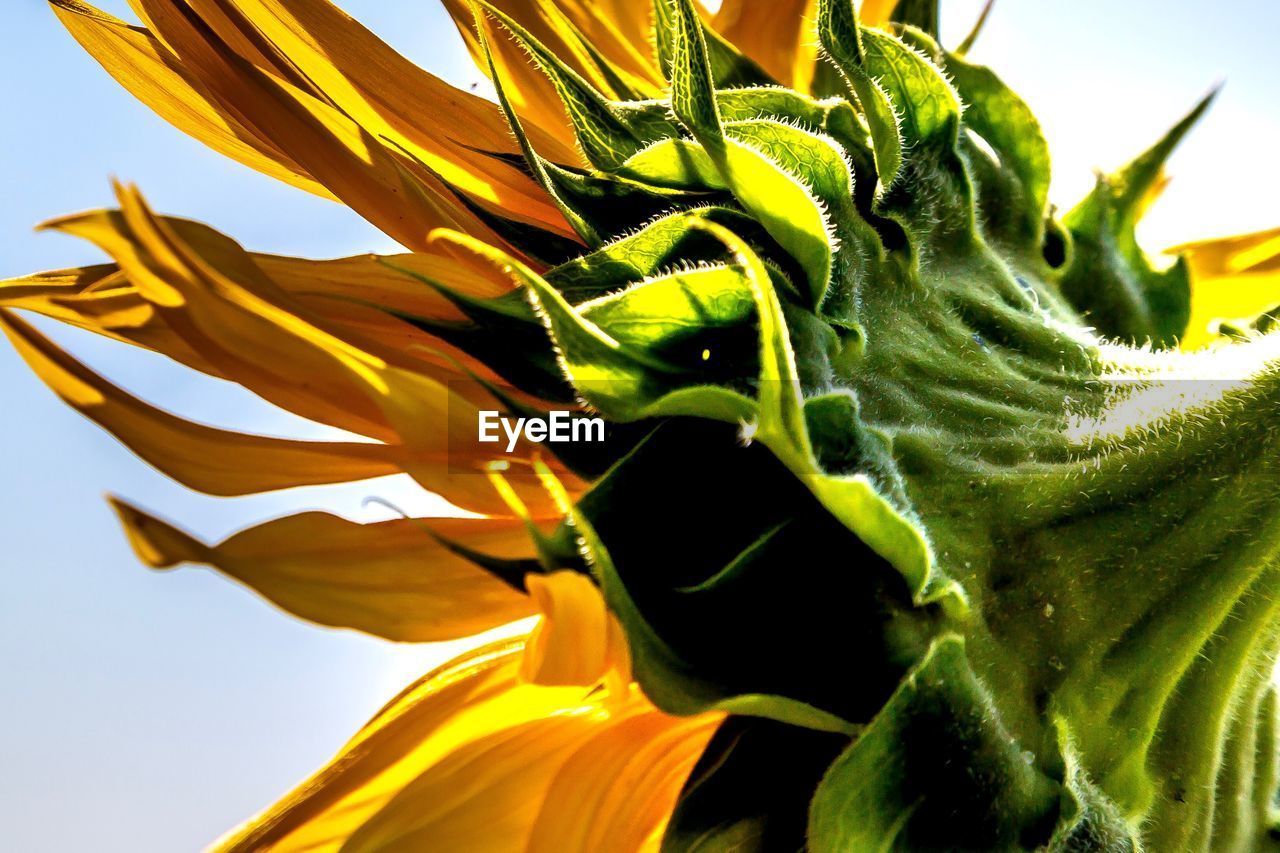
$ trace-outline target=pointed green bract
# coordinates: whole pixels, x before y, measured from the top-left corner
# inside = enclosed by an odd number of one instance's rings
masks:
[[[587,222],[563,197],[548,173],[548,165],[533,148],[516,113],[507,97],[504,84],[499,75],[486,36],[477,21],[477,33],[488,66],[490,78],[494,84],[499,104],[508,123],[519,144],[526,163],[541,187],[546,191],[578,235],[592,246],[599,244],[600,238],[594,227]],[[482,14],[477,7],[476,14]]]
[[[1072,235],[1075,255],[1062,280],[1062,292],[1099,332],[1121,340],[1160,347],[1173,347],[1185,330],[1190,314],[1191,286],[1188,267],[1181,258],[1165,269],[1156,269],[1136,241],[1136,226],[1152,194],[1157,193],[1164,163],[1181,140],[1206,111],[1214,96],[1212,92],[1153,146],[1120,171],[1108,176],[1099,176],[1095,190],[1068,213],[1063,222]]]
[[[700,20],[696,23],[701,30],[715,87],[722,88],[745,86],[764,86],[778,84],[760,66]],[[674,36],[680,14],[669,0],[654,0],[654,38],[655,56],[661,69],[668,74],[673,65],[677,48]]]
[[[602,169],[614,168],[651,141],[610,101],[575,71],[566,65],[513,19],[496,7],[482,0],[475,0],[476,4],[496,21],[526,50],[531,60],[552,82],[564,105],[584,153],[593,164]]]
[[[840,853],[853,850],[907,851],[953,849],[977,850],[1030,849],[1048,838],[1036,838],[1026,827],[1041,825],[1046,836],[1057,804],[1057,785],[1028,762],[1000,721],[999,713],[969,667],[963,643],[957,636],[940,637],[867,728],[827,772],[812,801],[808,847],[816,853]]]

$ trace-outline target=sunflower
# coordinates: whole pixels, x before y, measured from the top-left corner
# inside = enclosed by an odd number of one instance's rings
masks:
[[[117,81],[169,122],[231,159],[354,210],[404,247],[402,254],[311,260],[251,252],[204,224],[154,213],[135,187],[116,186],[119,207],[60,218],[42,226],[92,241],[112,262],[0,282],[0,324],[28,365],[64,400],[178,483],[223,497],[405,473],[466,513],[360,524],[318,511],[280,518],[211,544],[120,500],[113,503],[137,555],[152,568],[209,565],[301,619],[401,642],[449,641],[534,616],[528,634],[477,648],[406,687],[312,778],[214,845],[222,851],[527,850],[1253,850],[1267,843],[1276,778],[1276,695],[1268,674],[1280,647],[1280,495],[1274,487],[1280,367],[1273,336],[1278,232],[1191,244],[1160,268],[1136,244],[1134,226],[1163,185],[1163,162],[1208,102],[1062,217],[1048,203],[1049,153],[1032,112],[992,71],[965,58],[982,24],[953,51],[939,45],[936,1],[724,0],[714,12],[689,0],[443,0],[497,100],[460,91],[409,62],[326,0],[132,0],[140,27],[75,0],[50,0],[59,20]],[[302,441],[243,434],[188,422],[118,389],[42,336],[11,309],[23,309],[163,354],[310,420],[352,433],[353,441]],[[543,446],[528,433],[509,448],[471,439],[486,412],[533,418],[554,411],[610,423],[607,442]]]

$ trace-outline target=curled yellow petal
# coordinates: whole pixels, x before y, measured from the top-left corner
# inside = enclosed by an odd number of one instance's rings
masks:
[[[404,519],[363,525],[327,513],[309,512],[273,520],[237,533],[219,544],[207,545],[168,524],[118,500],[112,502],[139,557],[153,568],[167,568],[182,563],[204,563],[239,581],[295,616],[326,626],[353,629],[394,641],[421,642],[449,640],[472,635],[533,614],[535,606],[528,596],[450,550],[438,536],[472,549],[507,558],[532,556],[528,536],[522,524],[506,519]]]
[[[887,25],[895,8],[900,0],[861,0],[858,9],[859,20],[862,25],[870,27],[883,27]]]
[[[215,495],[234,496],[299,486],[351,481],[400,472],[396,449],[377,444],[297,441],[232,432],[190,422],[149,405],[119,389],[79,363],[9,311],[0,311],[0,326],[33,371],[67,403],[100,425],[154,467],[190,488]]]
[[[693,721],[667,716],[653,709],[635,689],[622,704],[606,708],[586,702],[542,718],[500,728],[457,749],[403,789],[355,832],[342,848],[349,853],[428,850],[455,853],[538,850],[579,851],[647,849],[643,846],[626,846],[629,839],[650,840],[660,836],[679,791],[715,726],[714,716]],[[599,826],[583,810],[585,802],[575,797],[583,780],[592,789],[587,801],[595,800],[603,805],[608,826]],[[641,791],[625,785],[642,779],[657,787]],[[603,846],[584,846],[585,839],[606,838]],[[574,777],[590,766],[586,779]]]
[[[325,261],[255,253],[246,255],[236,243],[203,224],[172,217],[158,217],[215,268],[234,271],[256,268],[251,277],[263,274],[299,304],[334,327],[369,338],[386,347],[426,363],[436,378],[451,383],[465,395],[478,391],[478,385],[464,383],[468,371],[504,385],[485,365],[393,315],[397,313],[440,319],[463,319],[462,313],[436,290],[414,279],[409,273],[439,282],[456,291],[484,299],[511,291],[510,282],[489,270],[484,272],[441,253],[407,253],[389,256],[361,255]],[[202,356],[168,324],[116,264],[103,264],[76,269],[58,270],[0,281],[0,307],[22,308],[115,339],[156,351],[212,376],[226,378],[217,366]],[[47,226],[92,236],[86,229],[123,227],[123,215],[109,211],[97,211],[56,221]]]
[[[598,587],[584,574],[568,571],[558,571],[543,575],[530,575],[526,580],[529,593],[543,617],[531,633],[522,665],[521,675],[526,681],[549,685],[591,685],[616,672],[622,684],[630,681],[629,655],[624,636],[616,618],[608,611]]]

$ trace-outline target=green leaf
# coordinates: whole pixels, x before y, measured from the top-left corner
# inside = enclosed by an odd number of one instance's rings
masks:
[[[1047,841],[1057,813],[1058,786],[1033,763],[1006,729],[987,692],[970,669],[962,640],[953,635],[939,639],[867,728],[827,772],[812,801],[808,842],[813,853],[843,853],[850,851],[989,850],[1032,849]]]
[[[1138,343],[1149,341],[1157,347],[1174,347],[1190,319],[1190,275],[1182,257],[1165,270],[1155,269],[1137,242],[1135,228],[1153,193],[1159,190],[1159,179],[1166,159],[1211,103],[1216,92],[1209,95],[1147,151],[1118,172],[1108,176],[1100,176],[1094,190],[1065,216],[1064,223],[1073,238],[1073,258],[1061,281],[1062,294],[1104,335]]]

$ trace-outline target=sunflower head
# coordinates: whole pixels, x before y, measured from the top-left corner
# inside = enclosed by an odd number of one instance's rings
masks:
[[[225,850],[1050,850],[1260,850],[1268,843],[1275,789],[1280,493],[1275,484],[1280,344],[1273,335],[1275,234],[1194,243],[1161,268],[1137,245],[1135,225],[1164,184],[1163,163],[1211,99],[1061,217],[1049,203],[1049,150],[1030,108],[985,66],[939,44],[937,2],[724,2],[714,14],[692,1],[444,0],[496,94],[496,104],[456,90],[407,62],[324,0],[137,0],[145,28],[126,25],[76,1],[54,0],[56,14],[107,70],[165,117],[232,158],[350,206],[405,246],[402,255],[313,261],[250,253],[208,226],[153,214],[134,188],[119,188],[121,206],[49,223],[102,246],[114,263],[4,282],[0,300],[163,353],[304,416],[370,439],[320,444],[233,433],[185,422],[110,385],[6,310],[0,317],[19,351],[56,392],[164,472],[193,488],[225,496],[404,472],[475,516],[359,525],[319,512],[273,520],[211,545],[124,503],[116,506],[138,554],[152,567],[207,563],[304,619],[402,641],[446,640],[537,615],[527,637],[481,648],[410,686],[310,781],[221,843]],[[601,445],[473,442],[478,418],[490,414],[605,419],[611,438]],[[1212,318],[1248,316],[1204,349]]]

